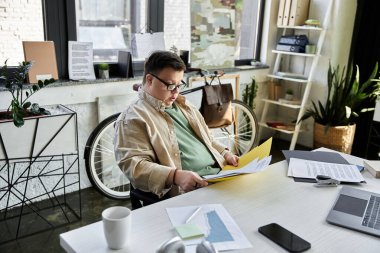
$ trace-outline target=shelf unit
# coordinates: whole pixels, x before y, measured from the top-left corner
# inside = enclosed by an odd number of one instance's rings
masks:
[[[287,81],[299,85],[303,85],[304,89],[300,105],[295,105],[283,103],[274,100],[266,99],[261,99],[264,103],[262,114],[259,124],[262,128],[268,128],[283,133],[292,135],[292,137],[289,149],[294,150],[297,141],[299,133],[303,131],[301,127],[302,122],[296,124],[293,131],[271,127],[266,124],[268,112],[270,106],[278,106],[298,110],[297,119],[296,121],[299,122],[306,109],[307,104],[312,84],[312,79],[320,57],[325,37],[327,26],[329,21],[334,0],[330,0],[323,23],[322,27],[306,26],[278,26],[278,30],[282,30],[282,35],[287,35],[290,31],[293,35],[296,31],[319,32],[318,40],[316,44],[316,54],[298,53],[275,50],[272,50],[272,53],[276,54],[276,58],[272,74],[266,76],[272,80],[278,80]],[[290,76],[279,75],[280,69],[280,64],[284,56],[287,57],[294,57],[294,56],[312,59],[310,69],[306,77],[302,78]],[[304,65],[307,63],[304,60]]]

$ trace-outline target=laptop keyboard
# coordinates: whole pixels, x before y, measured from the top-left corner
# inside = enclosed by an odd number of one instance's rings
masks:
[[[363,219],[362,224],[364,226],[380,230],[380,197],[378,197],[371,195],[367,208],[366,212]]]

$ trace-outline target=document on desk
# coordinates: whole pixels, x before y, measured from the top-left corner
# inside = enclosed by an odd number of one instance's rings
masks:
[[[203,177],[209,182],[216,182],[226,180],[242,174],[246,174],[253,173],[261,171],[267,167],[270,163],[271,159],[270,153],[272,141],[272,138],[270,138],[260,145],[239,158],[238,166],[236,167],[230,165],[226,165],[218,174],[205,176]]]
[[[288,170],[288,176],[299,178],[308,178],[315,179],[317,175],[321,175],[328,176],[339,181],[344,182],[359,183],[365,181],[363,177],[355,165],[341,164],[330,163],[315,161],[294,158],[290,158]]]
[[[196,245],[200,243],[204,239],[212,243],[215,248],[220,251],[242,249],[253,247],[251,244],[242,232],[236,223],[224,207],[220,204],[205,204],[207,205],[166,208],[169,217],[171,222],[174,227],[182,226],[196,210],[200,210],[197,213],[187,224],[191,224],[197,226],[202,231],[204,236],[193,239],[183,239],[186,246],[186,252],[195,252]]]

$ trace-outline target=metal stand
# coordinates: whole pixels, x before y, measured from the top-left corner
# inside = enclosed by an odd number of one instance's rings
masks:
[[[80,184],[79,161],[79,153],[77,148],[75,153],[63,154],[44,156],[40,155],[27,157],[9,159],[6,154],[6,159],[0,159],[0,244],[31,235],[67,224],[81,219],[81,199]],[[54,136],[47,143],[43,150],[48,146],[70,119],[75,121],[75,131],[76,145],[78,148],[76,113],[72,112],[69,120],[65,122]],[[0,146],[6,151],[6,147],[0,134]],[[38,132],[36,128],[35,134]]]

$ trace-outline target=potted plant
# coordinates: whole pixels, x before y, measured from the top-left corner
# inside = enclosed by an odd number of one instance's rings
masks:
[[[250,108],[255,109],[255,105],[254,100],[257,94],[258,87],[256,81],[254,77],[251,77],[251,83],[246,84],[245,88],[242,95],[243,101],[246,105],[247,104]]]
[[[25,78],[32,66],[32,62],[21,62],[12,75],[7,65],[7,60],[4,65],[0,70],[0,78],[5,85],[5,87],[10,93],[10,104],[4,111],[0,111],[0,160],[6,159],[30,157],[44,155],[70,153],[76,150],[76,114],[71,110],[61,105],[54,105],[46,107],[48,110],[39,106],[37,103],[32,103],[29,100],[33,94],[55,81],[54,79],[40,81],[36,84],[30,85],[24,83]],[[68,137],[73,135],[73,139]]]
[[[102,79],[108,79],[109,77],[109,64],[105,63],[100,63],[98,66],[99,74],[99,78]]]
[[[48,79],[43,81],[39,80],[37,84],[33,84],[26,89],[25,93],[23,92],[24,82],[27,74],[32,66],[31,62],[21,62],[12,77],[8,70],[7,61],[5,61],[4,65],[0,71],[0,79],[2,79],[5,84],[5,88],[11,93],[12,97],[10,104],[6,112],[0,113],[0,119],[7,119],[12,118],[15,126],[20,127],[24,125],[24,118],[30,116],[44,115],[48,115],[51,113],[49,111],[41,107],[36,103],[32,103],[28,100],[32,95],[49,84],[56,81],[53,79]]]
[[[254,110],[256,105],[254,101],[256,97],[258,89],[258,86],[256,81],[254,77],[252,75],[251,79],[251,83],[247,83],[245,87],[242,95],[242,99],[245,104],[253,110]],[[248,125],[240,126],[240,131],[247,133],[252,133],[252,128],[250,124],[246,124]],[[249,116],[244,114],[243,115],[248,122],[249,120]],[[249,136],[248,135],[241,138],[244,140],[248,140]]]
[[[355,121],[359,114],[375,109],[373,108],[363,108],[366,100],[375,100],[380,91],[380,80],[374,78],[378,78],[378,64],[376,63],[372,73],[366,81],[360,84],[360,79],[359,68],[357,65],[355,73],[351,66],[346,73],[345,67],[341,72],[339,65],[335,68],[329,65],[328,74],[328,91],[327,100],[324,105],[320,100],[317,104],[312,101],[312,107],[307,110],[301,119],[301,121],[311,117],[315,120],[314,129],[314,147],[325,147],[340,151],[347,153],[351,152],[355,131]]]
[[[286,91],[284,99],[288,100],[292,100],[293,98],[294,93],[292,89],[288,88]]]

